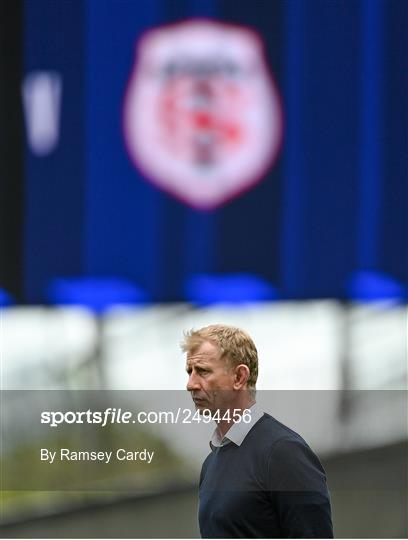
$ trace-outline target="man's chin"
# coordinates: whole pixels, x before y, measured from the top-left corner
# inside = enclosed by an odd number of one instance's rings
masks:
[[[207,400],[204,400],[194,399],[195,408],[200,412],[202,412],[210,409],[209,404]]]

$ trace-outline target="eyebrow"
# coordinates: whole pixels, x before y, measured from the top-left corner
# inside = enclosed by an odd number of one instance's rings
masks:
[[[209,367],[208,365],[204,363],[205,364],[195,363],[194,366],[197,369],[208,369]],[[186,367],[186,371],[187,371],[193,367],[187,364]]]

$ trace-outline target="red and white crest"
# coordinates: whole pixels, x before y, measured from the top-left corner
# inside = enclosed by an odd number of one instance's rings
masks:
[[[194,20],[149,31],[139,43],[135,68],[131,75],[124,103],[124,131],[128,150],[133,161],[149,180],[161,188],[194,207],[201,209],[212,209],[251,187],[261,179],[276,157],[282,137],[282,115],[279,97],[264,60],[261,41],[255,33],[245,28],[207,21]]]

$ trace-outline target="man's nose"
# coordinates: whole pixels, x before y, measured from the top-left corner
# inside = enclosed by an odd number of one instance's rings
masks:
[[[192,372],[189,376],[187,384],[187,391],[193,391],[198,390],[200,389],[200,385],[198,380],[195,374]]]

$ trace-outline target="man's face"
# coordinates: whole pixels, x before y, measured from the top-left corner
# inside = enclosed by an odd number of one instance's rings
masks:
[[[225,411],[230,405],[233,394],[234,371],[228,365],[225,360],[219,359],[220,353],[216,345],[209,342],[204,342],[194,353],[187,356],[186,370],[189,376],[187,387],[198,410],[210,409],[213,413],[218,409]]]

